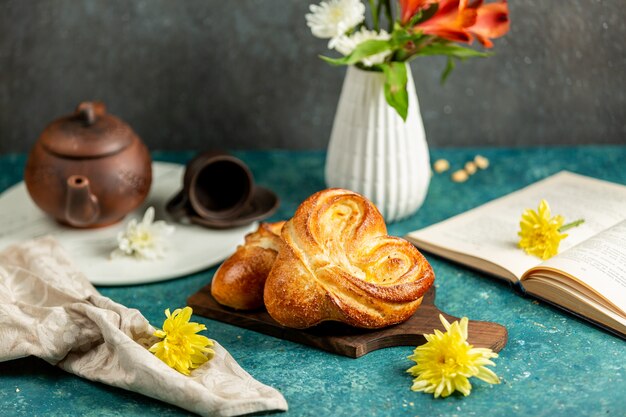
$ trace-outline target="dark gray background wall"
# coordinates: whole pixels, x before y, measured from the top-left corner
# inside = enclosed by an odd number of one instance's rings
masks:
[[[129,122],[152,149],[267,148],[326,148],[345,69],[330,67],[316,57],[325,52],[325,41],[312,38],[303,18],[311,1],[265,0],[0,0],[0,153],[28,150],[48,121],[71,111],[80,100],[101,99],[111,111]],[[444,61],[438,58],[419,58],[412,65],[430,146],[575,144],[626,143],[626,9],[622,0],[509,0],[513,30],[496,44],[494,57],[461,63],[444,86],[438,84]]]

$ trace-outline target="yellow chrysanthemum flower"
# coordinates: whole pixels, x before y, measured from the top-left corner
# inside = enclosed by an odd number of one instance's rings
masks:
[[[169,309],[165,310],[166,319],[163,324],[163,329],[154,331],[154,336],[163,339],[163,340],[154,344],[149,350],[169,366],[181,373],[186,375],[190,375],[190,369],[194,369],[211,359],[215,352],[209,347],[214,345],[211,340],[204,336],[195,333],[207,329],[205,325],[193,322],[189,322],[192,314],[192,310],[189,306],[182,309],[176,309],[171,315]]]
[[[582,220],[563,226],[564,218],[559,215],[552,217],[549,205],[543,198],[540,203],[537,211],[530,209],[525,210],[520,221],[520,230],[518,234],[520,238],[519,247],[525,250],[527,254],[536,256],[544,260],[548,259],[557,254],[561,240],[569,236],[561,232],[568,228],[576,226],[582,222]]]
[[[441,315],[439,317],[446,330],[445,334],[435,328],[434,333],[424,335],[427,341],[424,345],[418,346],[409,358],[417,364],[406,371],[416,377],[413,381],[412,390],[435,394],[434,397],[447,397],[455,391],[459,391],[466,396],[470,394],[471,388],[470,377],[476,377],[490,384],[497,384],[501,381],[494,372],[484,366],[488,365],[496,366],[490,359],[499,356],[490,349],[486,348],[475,348],[467,342],[468,330],[468,317],[463,317],[460,321],[456,321],[451,324]]]

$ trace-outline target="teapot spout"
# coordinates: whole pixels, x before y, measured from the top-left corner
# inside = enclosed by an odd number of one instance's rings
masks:
[[[97,197],[91,193],[89,181],[87,177],[80,175],[72,175],[67,180],[65,215],[65,221],[70,225],[76,227],[88,227],[96,222],[100,213],[100,207]]]

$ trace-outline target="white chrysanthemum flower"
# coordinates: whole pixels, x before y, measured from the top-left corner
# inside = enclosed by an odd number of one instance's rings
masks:
[[[328,47],[333,49],[336,38],[343,35],[349,30],[365,20],[365,5],[359,0],[328,0],[322,2],[318,5],[310,5],[310,9],[311,13],[305,15],[306,21],[314,36],[323,39],[331,39],[329,43]]]
[[[362,30],[356,32],[351,35],[343,35],[336,40],[335,49],[342,54],[346,56],[352,53],[357,46],[362,43],[369,40],[387,40],[391,39],[391,35],[384,30],[380,30],[380,32],[368,30],[365,28],[360,29]],[[372,55],[361,60],[362,64],[368,67],[383,63],[386,58],[391,54],[391,49],[378,54]]]
[[[118,248],[112,252],[112,257],[123,256],[134,256],[135,258],[152,260],[163,257],[167,246],[167,237],[174,233],[175,227],[170,225],[163,221],[154,221],[155,212],[153,207],[148,207],[141,222],[139,224],[136,219],[132,219],[128,224],[125,231],[118,234]]]

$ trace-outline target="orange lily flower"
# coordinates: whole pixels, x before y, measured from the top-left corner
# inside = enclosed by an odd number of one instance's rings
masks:
[[[502,0],[504,1],[485,4],[477,9],[477,18],[475,24],[469,28],[470,32],[476,36],[477,40],[487,48],[491,48],[493,44],[489,38],[497,38],[505,35],[509,30],[510,24],[508,16],[508,8],[506,0]]]
[[[401,23],[404,24],[408,23],[410,20],[418,11],[426,8],[430,5],[437,2],[437,0],[399,0],[400,8],[401,19]]]
[[[453,41],[471,43],[475,36],[485,47],[489,48],[494,45],[489,39],[502,36],[509,31],[508,6],[505,0],[488,4],[483,4],[483,0],[477,0],[470,4],[468,0],[441,0],[437,11],[433,17],[415,26],[427,34],[437,36]]]

